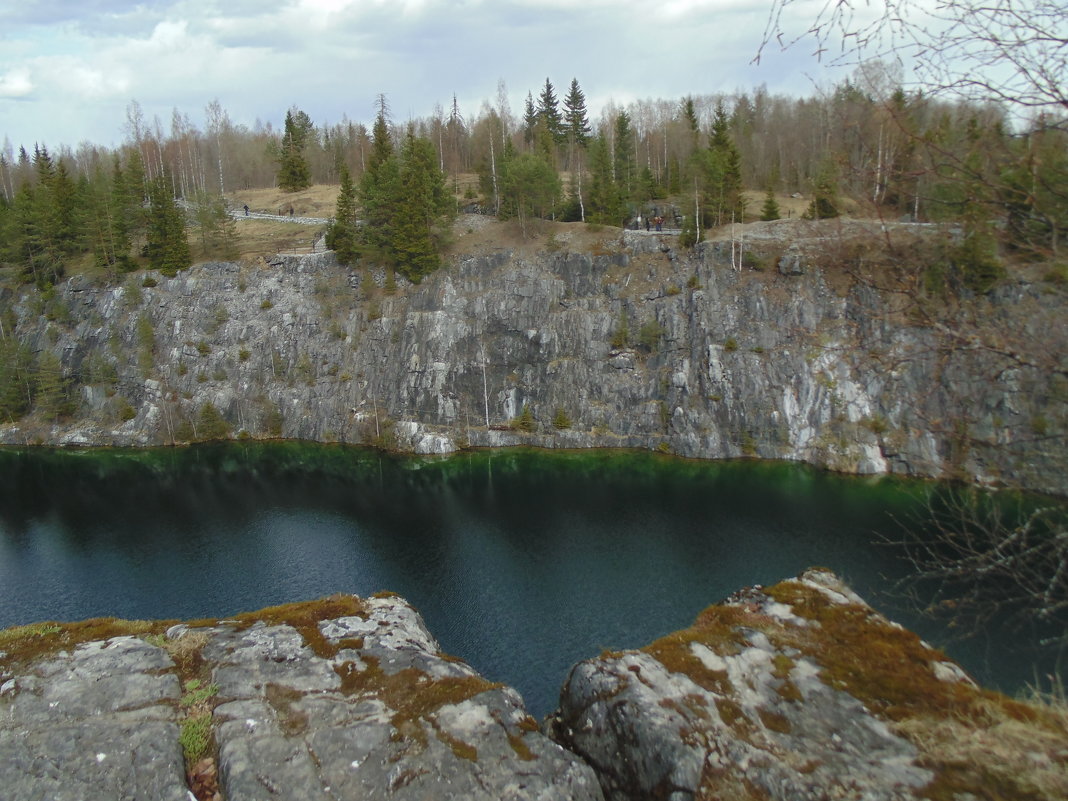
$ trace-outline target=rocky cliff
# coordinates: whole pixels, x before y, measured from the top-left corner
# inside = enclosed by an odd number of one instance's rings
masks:
[[[978,689],[959,667],[910,633],[875,612],[836,577],[823,570],[814,570],[769,588],[750,588],[703,612],[691,628],[667,636],[638,651],[605,654],[575,666],[563,690],[560,707],[550,724],[555,737],[593,765],[609,801],[705,799],[857,799],[894,801],[912,799],[1051,799],[1068,797],[1068,722],[1064,710],[1021,703]]]
[[[460,660],[442,654],[417,613],[398,596],[342,596],[262,610],[233,618],[177,624],[96,620],[75,624],[39,624],[0,631],[0,797],[22,800],[209,799],[250,800],[461,799],[691,800],[912,799],[1062,799],[1068,796],[1068,719],[1062,707],[1020,702],[978,689],[957,665],[872,610],[834,575],[818,569],[770,588],[751,588],[702,613],[693,627],[658,640],[640,651],[608,653],[574,666],[561,695],[560,709],[542,725],[528,716],[517,692],[478,675]]]
[[[444,452],[467,446],[638,447],[703,458],[753,457],[800,460],[848,472],[949,476],[1068,493],[1064,440],[1068,391],[1068,335],[1062,288],[1017,277],[983,296],[932,285],[941,273],[924,260],[923,231],[902,227],[891,232],[795,221],[738,226],[737,240],[712,241],[682,252],[671,235],[593,231],[579,224],[554,226],[533,242],[495,245],[492,220],[465,218],[448,265],[418,286],[398,285],[379,269],[339,267],[331,253],[276,257],[268,263],[203,263],[175,277],[101,284],[73,278],[48,299],[31,292],[12,299],[18,337],[33,349],[57,353],[76,401],[72,417],[44,420],[40,415],[0,429],[3,442],[144,445],[223,435],[273,436],[371,443],[423,452]]]

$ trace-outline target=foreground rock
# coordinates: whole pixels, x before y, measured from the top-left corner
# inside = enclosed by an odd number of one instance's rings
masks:
[[[181,801],[188,798],[181,747],[192,763],[202,755],[189,750],[202,715],[218,747],[218,788],[228,801],[379,798],[414,799],[601,799],[597,780],[586,765],[541,734],[515,690],[485,681],[464,663],[443,656],[415,611],[399,598],[342,598],[269,610],[213,625],[171,627],[160,647],[129,636],[88,643],[16,668],[0,699],[0,797],[17,799],[155,799]]]
[[[668,636],[639,651],[612,653],[576,665],[565,687],[553,724],[556,738],[588,760],[597,771],[608,799],[783,799],[1010,799],[1068,799],[1068,718],[1045,707],[1021,704],[977,688],[957,665],[875,612],[831,574],[813,570],[771,588],[747,590],[703,612],[692,628]]]
[[[37,663],[33,670],[9,679],[5,674],[0,694],[0,797],[28,801],[88,801],[92,799],[158,799],[162,801],[187,801],[176,711],[180,682],[172,671],[175,665],[166,652],[130,635],[84,644],[70,652],[63,652]]]

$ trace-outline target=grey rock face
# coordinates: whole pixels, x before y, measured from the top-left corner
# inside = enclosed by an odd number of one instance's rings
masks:
[[[597,799],[601,794],[591,770],[540,733],[514,690],[485,681],[463,662],[444,658],[416,612],[398,598],[374,598],[363,601],[363,614],[318,622],[315,651],[293,626],[257,624],[241,631],[225,625],[212,629],[203,656],[211,663],[222,703],[214,709],[222,788],[227,799],[360,799],[387,795],[400,799]]]
[[[906,800],[946,791],[956,798],[982,797],[988,781],[1005,781],[1006,797],[1053,797],[1068,787],[1068,775],[1060,769],[1040,791],[1030,788],[1017,763],[1036,742],[1056,743],[1064,734],[1063,724],[1053,724],[1048,733],[994,750],[983,745],[966,754],[959,743],[996,741],[989,728],[1020,713],[1009,699],[981,693],[957,665],[875,612],[829,572],[814,570],[769,589],[752,588],[704,611],[692,628],[668,636],[641,650],[609,654],[577,664],[565,685],[551,727],[556,739],[587,759],[600,776],[606,797],[615,801],[646,799],[759,799],[779,801],[832,798]]]
[[[400,598],[347,599],[348,614],[330,618],[319,604],[267,610],[267,620],[222,622],[208,628],[171,627],[167,635],[186,658],[191,651],[181,641],[195,642],[197,672],[210,674],[211,724],[218,750],[219,788],[229,801],[271,799],[337,801],[390,797],[401,799],[568,799],[597,801],[603,797],[591,768],[542,734],[514,689],[489,682],[464,663],[443,655],[417,613]],[[4,681],[0,697],[0,798],[72,801],[141,800],[188,801],[179,727],[186,710],[175,665],[166,651],[132,637],[117,637],[38,660]]]
[[[40,662],[33,672],[11,678],[0,694],[0,798],[47,801],[188,800],[177,722],[178,678],[169,671],[175,666],[166,652],[133,637],[118,637],[102,642],[90,642]]]
[[[31,422],[0,427],[0,441],[137,446],[196,436],[200,413],[209,403],[222,413],[234,434],[382,444],[422,453],[447,453],[462,446],[637,447],[702,458],[760,457],[803,461],[846,472],[954,476],[1068,493],[1061,423],[1066,413],[1060,384],[1068,342],[1062,299],[1026,283],[1010,284],[937,321],[872,282],[843,283],[844,271],[819,266],[828,242],[817,223],[748,225],[744,241],[777,269],[734,268],[730,242],[707,242],[679,253],[651,237],[631,235],[603,250],[459,256],[421,284],[384,293],[381,275],[338,266],[331,253],[280,257],[258,264],[203,263],[152,288],[95,286],[75,278],[58,289],[66,323],[39,316],[29,295],[18,302],[20,339],[60,355],[68,375],[94,376],[108,364],[117,378],[82,386],[82,419],[64,428],[34,428]],[[534,431],[513,432],[507,426],[527,406],[534,415]],[[551,423],[562,410],[571,426],[559,431]]]

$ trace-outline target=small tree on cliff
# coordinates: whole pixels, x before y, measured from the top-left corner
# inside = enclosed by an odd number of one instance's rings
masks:
[[[340,177],[340,189],[337,201],[336,214],[326,232],[326,246],[335,252],[339,261],[344,264],[351,264],[358,256],[359,241],[356,214],[356,190],[346,164],[342,162],[339,169]]]
[[[193,264],[187,237],[184,216],[174,199],[169,175],[165,172],[151,182],[149,193],[149,226],[147,235],[146,254],[151,268],[158,269],[165,275],[172,277]]]
[[[761,221],[771,221],[781,219],[781,212],[776,200],[773,189],[769,187],[767,191],[761,211]]]

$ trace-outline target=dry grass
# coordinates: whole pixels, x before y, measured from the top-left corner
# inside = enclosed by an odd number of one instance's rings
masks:
[[[259,258],[270,258],[279,253],[310,253],[315,239],[325,230],[325,225],[315,226],[279,221],[241,218],[237,222],[237,246],[240,260],[255,260]]]
[[[1019,719],[1020,708],[1009,709],[993,700],[974,704],[968,716],[938,718],[918,717],[894,724],[895,730],[918,746],[922,751],[929,766],[942,766],[941,774],[931,789],[933,798],[951,797],[956,790],[986,787],[1010,793],[1007,797],[1068,798],[1068,706],[1038,701],[1023,702],[1022,707],[1034,714],[1035,720]]]
[[[331,184],[320,184],[298,192],[284,192],[276,187],[227,193],[226,197],[232,208],[240,208],[247,204],[252,211],[270,214],[287,214],[292,207],[295,216],[317,217],[328,218],[335,214],[339,186]]]

